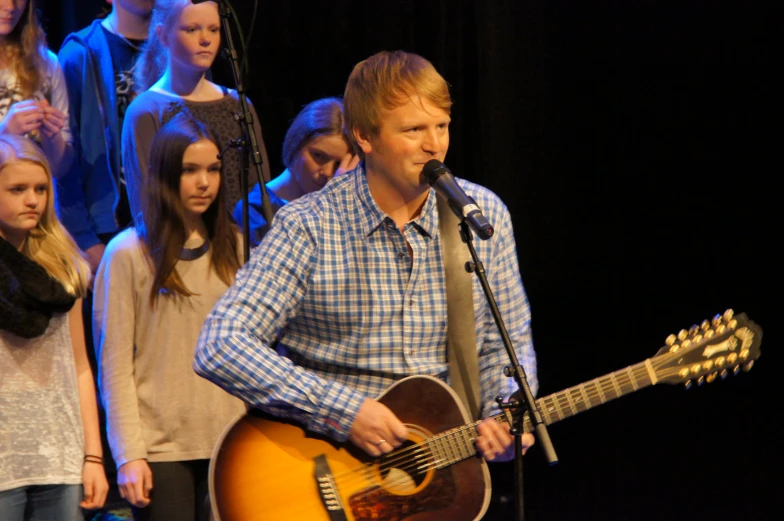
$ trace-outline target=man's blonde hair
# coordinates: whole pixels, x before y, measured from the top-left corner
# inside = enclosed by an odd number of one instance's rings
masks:
[[[418,55],[401,51],[382,51],[358,63],[354,68],[348,80],[343,97],[344,115],[348,135],[356,151],[360,151],[354,132],[363,137],[375,136],[381,127],[381,110],[391,110],[405,103],[414,96],[429,100],[436,106],[450,113],[452,104],[448,84],[429,61]]]

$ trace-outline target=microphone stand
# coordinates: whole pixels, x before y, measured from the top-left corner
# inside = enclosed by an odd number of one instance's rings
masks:
[[[505,413],[515,440],[515,501],[517,517],[517,521],[524,521],[522,436],[524,432],[524,414],[517,414],[518,421],[513,419],[515,415],[510,414],[510,409],[520,409],[527,411],[536,434],[537,439],[545,452],[548,462],[552,465],[557,463],[558,459],[549,436],[548,430],[536,405],[535,400],[528,384],[524,369],[518,360],[485,274],[484,266],[479,260],[472,241],[472,234],[464,219],[459,223],[461,240],[468,246],[473,262],[466,262],[466,271],[475,273],[478,277],[495,321],[500,333],[510,361],[510,365],[504,368],[504,374],[508,377],[514,377],[524,398],[524,402],[520,403],[510,398],[509,403],[503,403],[499,397],[499,405]]]
[[[238,57],[228,20],[231,15],[232,9],[229,4],[228,0],[217,0],[221,22],[227,46],[224,52],[230,59],[233,76],[241,107],[241,113],[235,114],[235,118],[243,125],[244,138],[240,141],[232,140],[231,146],[238,146],[242,152],[246,144],[250,143],[253,161],[261,192],[262,212],[268,226],[272,223],[273,212],[262,169],[262,158],[253,128],[255,121],[249,109],[244,85],[242,81],[240,68],[238,64]],[[243,205],[243,215],[244,259],[246,263],[249,259],[250,244],[249,213],[247,167],[247,153],[241,153],[243,164],[240,175],[240,182]]]

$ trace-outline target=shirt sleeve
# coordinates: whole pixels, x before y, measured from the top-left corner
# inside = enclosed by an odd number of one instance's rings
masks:
[[[257,247],[268,230],[267,222],[263,215],[263,209],[261,193],[261,185],[257,183],[250,191],[248,197],[248,213],[250,246]],[[243,213],[244,200],[240,199],[235,206],[233,213],[233,218],[238,225],[240,230],[244,232]]]
[[[142,94],[131,102],[124,118],[121,137],[122,162],[131,214],[135,224],[140,230],[143,226],[143,219],[142,212],[148,175],[151,147],[153,138],[160,127],[160,122],[154,113],[146,107],[147,98]]]
[[[272,414],[299,422],[310,430],[324,434],[340,441],[345,441],[361,404],[366,397],[343,384],[319,377],[277,354],[270,346],[291,317],[295,316],[307,290],[309,274],[319,258],[313,234],[303,227],[298,218],[284,207],[276,224],[266,236],[259,247],[254,249],[248,263],[238,272],[236,281],[218,302],[206,320],[197,345],[194,368],[197,373],[253,406]]]
[[[97,351],[99,388],[102,402],[107,415],[107,432],[112,453],[118,468],[127,462],[148,457],[143,439],[134,375],[135,295],[134,283],[136,279],[133,267],[133,250],[127,246],[127,234],[122,234],[110,242],[96,275],[94,289],[93,312],[93,323],[94,339]]]
[[[63,224],[83,251],[101,242],[96,233],[86,205],[82,174],[82,156],[80,136],[79,115],[81,111],[81,92],[83,83],[93,73],[89,70],[85,47],[71,40],[60,51],[59,58],[69,103],[69,122],[75,153],[74,161],[66,173],[58,180],[56,193],[58,214]]]
[[[51,105],[65,114],[65,122],[60,132],[63,139],[67,144],[72,145],[73,141],[70,125],[70,117],[68,93],[63,72],[55,54],[49,51],[48,54],[51,78],[52,94]]]
[[[491,218],[495,225],[496,235],[490,240],[494,242],[489,259],[479,259],[488,267],[487,274],[489,283],[502,317],[505,328],[509,336],[519,362],[523,367],[528,385],[534,395],[538,390],[536,358],[532,340],[530,307],[521,279],[510,213],[500,201],[494,201],[494,205],[482,204],[484,210],[493,207],[495,215]],[[506,377],[503,373],[503,368],[511,363],[500,333],[488,305],[483,305],[484,313],[478,324],[478,332],[477,339],[482,341],[479,359],[483,409],[482,416],[486,417],[499,411],[495,398],[499,395],[508,398],[519,388],[515,378]]]

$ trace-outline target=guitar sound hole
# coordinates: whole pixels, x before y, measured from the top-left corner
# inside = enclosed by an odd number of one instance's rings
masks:
[[[383,487],[391,493],[407,494],[412,492],[422,485],[430,467],[428,453],[422,446],[414,443],[409,440],[396,450],[379,458],[378,465]]]

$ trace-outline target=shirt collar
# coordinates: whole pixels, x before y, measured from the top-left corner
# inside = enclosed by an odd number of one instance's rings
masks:
[[[355,169],[355,186],[359,207],[364,211],[360,212],[360,220],[363,236],[367,237],[381,227],[389,217],[379,207],[370,193],[363,162]],[[436,195],[431,187],[426,201],[418,217],[411,222],[420,232],[432,238],[438,225],[436,203]]]

